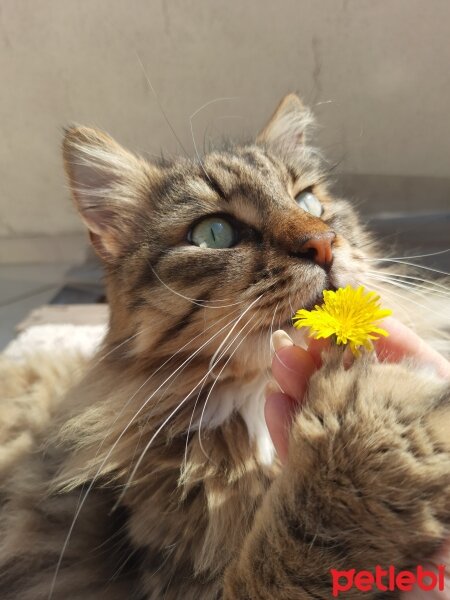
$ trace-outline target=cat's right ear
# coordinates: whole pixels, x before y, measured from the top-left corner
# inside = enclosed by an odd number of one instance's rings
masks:
[[[259,143],[277,148],[283,151],[287,154],[291,151],[294,151],[304,145],[307,134],[314,123],[314,119],[312,113],[303,103],[295,93],[290,93],[282,99],[269,121],[257,137],[257,143]]]
[[[107,262],[113,261],[123,253],[130,238],[136,230],[136,225],[139,220],[137,214],[141,200],[149,191],[154,174],[150,165],[142,159],[127,151],[105,133],[95,129],[84,127],[73,127],[66,130],[63,146],[63,156],[73,198],[81,217],[88,229],[92,244],[101,258]]]

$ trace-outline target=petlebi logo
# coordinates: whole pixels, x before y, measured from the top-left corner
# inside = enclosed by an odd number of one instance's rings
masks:
[[[373,571],[340,570],[331,569],[332,585],[332,593],[333,597],[337,597],[341,595],[345,599],[345,592],[356,589],[362,592],[368,592],[376,590],[383,592],[392,591],[411,591],[415,586],[423,591],[444,590],[445,582],[445,565],[438,565],[436,571],[428,570],[421,566],[417,566],[415,570],[411,571],[405,570],[398,571],[392,566],[385,568],[377,565]]]

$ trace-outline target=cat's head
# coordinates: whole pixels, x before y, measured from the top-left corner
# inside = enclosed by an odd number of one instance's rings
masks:
[[[126,347],[128,355],[142,358],[154,351],[155,346],[174,349],[197,337],[199,346],[216,334],[208,348],[210,357],[232,328],[236,334],[256,336],[273,328],[287,326],[295,309],[311,307],[321,299],[323,290],[358,282],[364,269],[363,257],[368,240],[348,202],[334,199],[327,188],[326,174],[319,153],[307,143],[312,117],[296,95],[290,94],[283,100],[266,126],[253,143],[212,152],[200,160],[176,159],[170,162],[152,163],[124,149],[103,132],[83,127],[68,129],[64,143],[64,156],[75,203],[87,227],[94,247],[104,263],[107,275],[108,296],[112,313],[110,339],[112,344],[129,338]]]

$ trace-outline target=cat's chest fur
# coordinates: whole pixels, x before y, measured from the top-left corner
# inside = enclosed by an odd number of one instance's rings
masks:
[[[256,458],[261,465],[271,465],[275,455],[275,450],[266,423],[264,414],[265,396],[265,389],[271,377],[270,367],[273,349],[270,344],[270,336],[268,332],[266,346],[261,349],[261,336],[253,336],[246,338],[226,365],[213,370],[211,375],[215,382],[211,387],[200,416],[193,424],[193,430],[212,429],[220,426],[237,413],[241,416],[247,428],[250,441],[255,444]],[[304,344],[304,334],[290,327],[290,333],[299,345]]]

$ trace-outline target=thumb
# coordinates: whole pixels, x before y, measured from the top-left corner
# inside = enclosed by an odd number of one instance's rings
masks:
[[[294,345],[292,341],[284,331],[278,331],[273,334],[272,340],[275,353],[272,362],[272,373],[279,387],[271,386],[266,390],[265,419],[273,443],[280,459],[284,464],[287,460],[289,432],[294,415],[303,401],[309,379],[317,367],[309,352]],[[279,391],[280,387],[283,392]]]
[[[270,387],[266,391],[266,401],[264,410],[266,423],[273,443],[278,456],[283,465],[287,462],[288,454],[288,442],[290,427],[294,416],[295,404],[293,400],[288,396],[280,392],[275,392]]]

